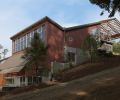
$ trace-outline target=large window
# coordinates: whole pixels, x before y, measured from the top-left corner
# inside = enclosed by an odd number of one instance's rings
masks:
[[[6,85],[13,84],[14,84],[14,78],[8,78],[10,79],[6,79]]]
[[[28,33],[25,35],[18,38],[14,41],[15,47],[14,48],[14,52],[17,52],[23,50],[27,47],[30,47],[31,40],[33,37],[35,32],[36,34],[36,32],[39,33],[40,37],[44,42],[45,38],[45,25],[42,25],[42,26],[38,28],[33,31],[32,31],[29,33]]]

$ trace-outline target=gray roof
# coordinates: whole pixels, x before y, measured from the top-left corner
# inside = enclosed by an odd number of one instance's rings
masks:
[[[12,39],[21,34],[24,33],[34,27],[35,27],[41,23],[46,22],[44,21],[48,21],[63,31],[68,31],[72,30],[86,27],[99,24],[105,21],[108,21],[116,19],[115,18],[104,20],[92,23],[82,25],[72,26],[74,27],[69,27],[67,28],[63,27],[53,20],[47,16],[44,17],[38,21],[31,25],[21,31],[17,33],[13,36],[10,38]]]

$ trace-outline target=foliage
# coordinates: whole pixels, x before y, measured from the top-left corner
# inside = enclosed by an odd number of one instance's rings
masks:
[[[0,59],[4,59],[8,52],[8,49],[4,49],[2,45],[0,43]]]
[[[120,54],[120,43],[114,43],[113,48],[113,52],[118,53]]]
[[[120,12],[120,0],[89,0],[91,3],[96,5],[100,7],[100,8],[106,11],[108,11],[109,15],[109,17],[113,17],[114,16],[116,12]],[[100,14],[103,15],[104,13],[104,11]]]
[[[3,47],[0,43],[0,49],[4,48]]]
[[[43,72],[42,71],[45,67],[47,65],[45,65],[47,50],[47,48],[44,43],[41,39],[38,33],[35,33],[34,36],[31,41],[31,46],[25,49],[23,59],[25,59],[25,64],[26,68],[30,68],[30,69],[34,67],[36,68],[36,73],[37,75],[39,71]]]
[[[98,44],[96,40],[93,35],[88,35],[90,36],[87,36],[82,44],[81,49],[85,51],[89,51],[88,52],[90,56],[91,61],[92,63],[93,59],[97,54],[97,48]]]
[[[6,54],[7,56],[8,49],[4,49],[2,53],[3,54],[3,58],[5,58]]]

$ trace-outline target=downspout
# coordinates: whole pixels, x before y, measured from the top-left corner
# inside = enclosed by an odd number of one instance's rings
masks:
[[[64,37],[64,47],[66,43],[66,39],[65,36],[66,38],[65,31],[65,27],[63,27],[63,31]]]
[[[63,46],[64,52],[63,50],[64,56],[64,62],[66,59],[66,35],[65,26],[63,29],[64,42]]]

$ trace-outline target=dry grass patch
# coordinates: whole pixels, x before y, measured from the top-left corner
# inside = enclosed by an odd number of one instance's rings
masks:
[[[99,62],[95,63],[89,63],[81,65],[66,71],[63,71],[56,75],[56,79],[63,82],[69,81],[79,78],[92,74],[102,71],[108,69],[118,67],[120,66],[120,62],[119,62],[120,60],[120,56],[116,56],[114,57],[110,57],[101,59]]]
[[[105,79],[101,80],[102,81],[96,80],[96,81],[93,85],[85,89],[85,90],[73,92],[74,93],[67,93],[58,98],[54,99],[57,100],[120,100],[120,82],[119,75],[118,77],[109,79]]]

